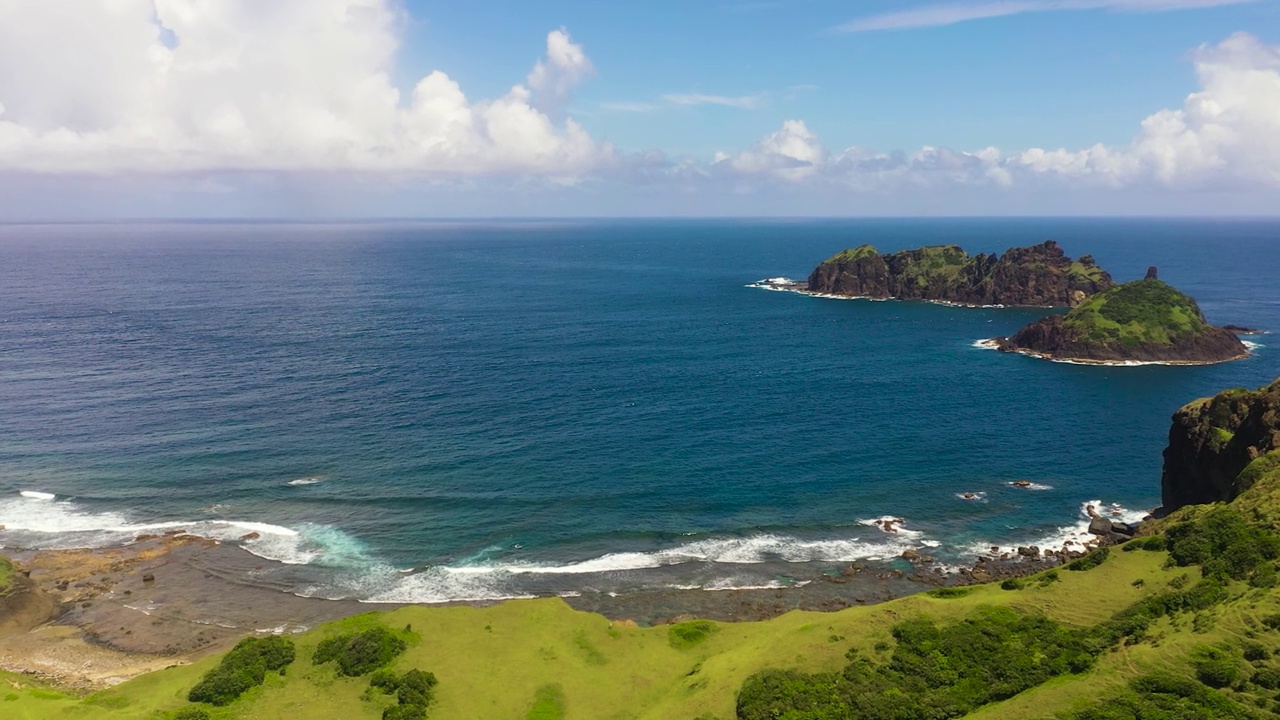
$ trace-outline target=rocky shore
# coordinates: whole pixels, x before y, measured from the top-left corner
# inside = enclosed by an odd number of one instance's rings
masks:
[[[331,620],[396,606],[300,597],[260,583],[254,578],[267,562],[236,546],[174,532],[164,536],[142,538],[126,547],[71,550],[4,550],[20,569],[14,590],[0,599],[0,669],[35,676],[61,687],[85,691],[99,689],[160,668],[186,663],[225,649],[249,633],[297,633]],[[965,566],[944,568],[936,559],[912,549],[891,562],[858,562],[830,569],[815,580],[785,588],[723,590],[669,590],[622,594],[588,593],[564,598],[575,609],[602,614],[616,621],[646,625],[676,622],[692,617],[726,621],[762,620],[793,610],[829,611],[881,602],[929,589],[989,582],[1028,575],[1078,558],[1092,548],[1077,544],[1055,549],[994,547]],[[1133,531],[1099,516],[1095,521],[1098,546],[1127,539]]]

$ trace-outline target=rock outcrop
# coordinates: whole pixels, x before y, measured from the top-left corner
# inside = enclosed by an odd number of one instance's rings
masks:
[[[1002,255],[979,254],[971,257],[957,245],[932,246],[882,255],[873,246],[865,245],[839,253],[820,264],[808,277],[808,292],[855,297],[931,300],[968,305],[996,305],[1050,307],[1074,307],[1089,297],[1112,286],[1112,278],[1087,255],[1075,260],[1068,258],[1056,242],[1049,241],[1035,246],[1009,249]]]
[[[1179,409],[1173,416],[1168,445],[1163,454],[1162,495],[1163,511],[1168,512],[1186,505],[1233,500],[1265,474],[1280,472],[1280,378],[1270,385],[1255,391],[1240,389],[1228,390],[1212,397],[1195,401]]]
[[[1208,324],[1195,301],[1155,278],[1153,268],[1146,279],[1117,286],[1098,294],[1064,315],[1053,315],[1029,324],[1010,337],[996,338],[997,349],[1053,359],[1103,363],[1154,362],[1207,364],[1239,359],[1248,356],[1248,350],[1234,333]]]

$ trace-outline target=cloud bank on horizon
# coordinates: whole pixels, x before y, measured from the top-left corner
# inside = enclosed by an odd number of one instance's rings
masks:
[[[799,185],[847,194],[944,187],[988,187],[994,191],[1048,181],[1065,188],[1229,188],[1246,185],[1280,190],[1280,48],[1243,31],[1192,52],[1199,87],[1179,106],[1136,119],[1130,145],[1023,149],[923,147],[908,153],[858,147],[829,149],[801,118],[790,119],[748,148],[727,148],[708,159],[669,156],[660,149],[627,153],[595,137],[567,111],[575,89],[596,73],[586,50],[563,28],[549,31],[544,54],[525,77],[496,98],[473,99],[444,71],[429,72],[404,95],[391,80],[400,43],[401,7],[391,0],[91,0],[84,2],[0,0],[0,176],[50,178],[220,175],[242,173],[333,174],[446,183],[537,182],[560,188],[601,183],[650,188],[664,185],[684,194],[713,186],[741,194]],[[1010,0],[983,4],[940,5],[856,21],[841,28],[850,31],[918,27],[1014,13],[1094,8],[1135,11],[1227,4],[1240,0]],[[752,108],[763,98],[692,94],[663,96],[668,104]]]

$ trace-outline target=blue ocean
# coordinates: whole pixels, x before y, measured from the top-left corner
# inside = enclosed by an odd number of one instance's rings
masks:
[[[1255,335],[1250,359],[1210,367],[1098,367],[1055,363],[981,349],[976,341],[1010,333],[1045,311],[823,299],[746,287],[765,277],[804,278],[819,261],[844,248],[870,242],[883,251],[954,242],[974,254],[1056,239],[1072,257],[1090,253],[1121,282],[1158,265],[1161,278],[1197,298],[1209,321],[1280,330],[1280,220],[998,219],[493,221],[324,224],[217,223],[0,226],[0,542],[7,547],[101,547],[176,528],[227,542],[263,557],[262,580],[299,594],[383,602],[437,602],[537,595],[797,586],[854,561],[891,560],[910,547],[956,564],[991,546],[1059,546],[1081,534],[1083,505],[1134,518],[1159,505],[1161,456],[1172,412],[1187,401],[1233,386],[1258,387],[1280,376],[1280,335]],[[902,518],[895,533],[873,523],[882,517]]]

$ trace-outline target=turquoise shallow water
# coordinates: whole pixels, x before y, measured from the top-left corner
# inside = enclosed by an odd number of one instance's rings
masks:
[[[213,224],[0,227],[0,518],[6,545],[66,546],[118,543],[149,527],[183,529],[242,543],[251,552],[286,563],[263,571],[299,593],[381,600],[429,601],[662,587],[717,588],[796,584],[853,559],[894,556],[911,546],[957,561],[990,544],[1060,541],[1075,528],[1082,503],[1100,501],[1138,513],[1159,504],[1159,466],[1170,413],[1185,401],[1232,386],[1258,386],[1280,376],[1280,352],[1267,335],[1251,359],[1217,366],[1108,368],[1049,363],[975,348],[975,340],[1009,333],[1042,313],[1023,309],[963,309],[916,303],[824,300],[743,287],[763,277],[801,277],[832,252],[868,241],[887,251],[947,241],[987,253],[1054,237],[1073,255],[1090,253],[1121,281],[1157,265],[1162,278],[1196,297],[1211,321],[1280,329],[1280,221],[1023,220],[601,221],[317,225]],[[905,518],[907,532],[887,535],[867,522],[884,514]],[[1026,491],[1006,485],[1022,477],[1053,489]]]

